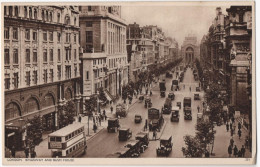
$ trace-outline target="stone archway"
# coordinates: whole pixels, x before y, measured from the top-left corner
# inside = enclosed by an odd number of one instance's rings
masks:
[[[186,64],[191,64],[194,60],[194,49],[191,47],[187,47],[185,51],[185,60]]]

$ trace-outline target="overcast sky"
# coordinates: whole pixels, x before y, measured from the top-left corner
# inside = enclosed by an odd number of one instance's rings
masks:
[[[181,46],[183,41],[185,37],[191,32],[196,35],[199,43],[202,38],[204,34],[206,34],[212,22],[216,15],[216,6],[209,6],[211,7],[201,6],[192,7],[188,6],[122,6],[122,18],[126,20],[127,24],[131,24],[135,22],[141,26],[150,25],[157,25],[162,28],[166,35],[176,39],[179,44],[179,48]],[[222,7],[222,13],[226,14],[226,7]]]

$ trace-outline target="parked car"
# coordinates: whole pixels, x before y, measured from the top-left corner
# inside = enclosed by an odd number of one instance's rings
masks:
[[[118,118],[109,118],[108,120],[108,124],[107,131],[110,132],[117,132],[120,127],[119,121]]]
[[[174,122],[179,122],[179,107],[175,106],[173,107],[172,108],[171,121]]]
[[[119,137],[118,135],[119,141],[125,141],[131,138],[132,137],[132,133],[130,129],[131,128],[121,128],[119,131]]]
[[[135,117],[135,123],[141,123],[142,122],[142,118],[141,115],[136,114]]]

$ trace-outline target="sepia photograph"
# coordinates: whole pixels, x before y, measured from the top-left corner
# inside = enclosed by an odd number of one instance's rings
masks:
[[[255,164],[256,153],[255,37],[255,1],[225,2],[95,2],[61,2],[35,3],[2,3],[2,32],[1,36],[2,64],[1,68],[2,76],[2,160],[5,165],[39,164],[46,165],[76,164],[87,165],[116,165],[197,164]]]

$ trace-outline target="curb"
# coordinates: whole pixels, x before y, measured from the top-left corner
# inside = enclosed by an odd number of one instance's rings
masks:
[[[93,134],[95,135],[91,135],[86,141],[88,141],[96,136],[99,132],[103,131],[105,127],[101,127],[103,128],[101,129],[97,132]]]

